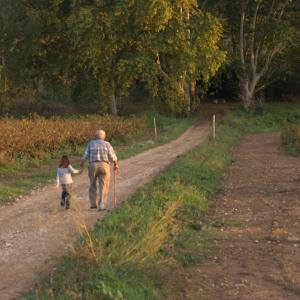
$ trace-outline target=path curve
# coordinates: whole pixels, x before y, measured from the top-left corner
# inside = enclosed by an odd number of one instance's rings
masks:
[[[75,177],[74,190],[77,199],[70,211],[64,211],[59,207],[58,192],[54,186],[48,186],[37,192],[25,197],[16,204],[0,208],[0,300],[18,299],[38,282],[39,278],[53,267],[58,258],[62,256],[70,247],[79,234],[76,224],[83,221],[90,226],[100,219],[104,217],[104,213],[89,210],[88,191],[88,180],[87,173]],[[185,153],[201,143],[208,137],[210,127],[206,124],[200,124],[190,128],[179,138],[167,144],[143,152],[120,162],[120,173],[118,177],[116,190],[118,203],[126,199],[142,186],[166,168],[176,157]]]

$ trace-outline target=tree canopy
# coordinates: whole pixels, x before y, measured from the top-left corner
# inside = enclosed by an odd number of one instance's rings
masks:
[[[54,0],[50,1],[21,0],[9,1],[1,0],[1,51],[2,57],[1,70],[2,92],[12,89],[30,89],[36,94],[50,93],[54,98],[59,93],[74,100],[84,101],[85,93],[90,89],[88,97],[92,97],[100,110],[104,111],[108,109],[116,115],[122,98],[136,82],[143,83],[154,103],[163,103],[170,110],[177,113],[186,110],[190,111],[193,104],[192,87],[198,79],[207,80],[214,75],[225,59],[225,52],[219,49],[219,43],[222,33],[222,26],[218,19],[208,12],[203,12],[195,0],[168,1],[164,0],[136,1],[129,0],[121,1]]]
[[[0,113],[5,111],[10,99],[18,96],[53,101],[67,101],[92,106],[95,112],[110,112],[116,115],[121,106],[126,106],[126,97],[137,86],[142,87],[153,104],[176,114],[189,113],[199,105],[199,98],[196,91],[197,86],[205,86],[225,63],[239,80],[240,95],[245,107],[249,109],[254,106],[257,93],[283,74],[293,73],[287,80],[297,80],[297,63],[291,63],[291,56],[298,57],[296,43],[297,33],[299,41],[299,25],[297,21],[299,6],[296,1],[286,0],[237,0],[208,1],[186,0],[113,0],[16,0],[12,1],[0,0]],[[272,66],[281,60],[282,71]]]

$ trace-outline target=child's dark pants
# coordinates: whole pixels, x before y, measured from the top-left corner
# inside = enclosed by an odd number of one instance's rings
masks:
[[[72,184],[62,184],[62,190],[61,201],[61,205],[65,207],[66,209],[70,208],[70,205],[72,197]]]

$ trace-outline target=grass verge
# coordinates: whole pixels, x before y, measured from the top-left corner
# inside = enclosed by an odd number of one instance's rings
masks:
[[[79,159],[84,150],[84,147],[74,147],[66,145],[66,147],[55,152],[54,154],[44,155],[43,159],[33,158],[29,158],[17,160],[12,164],[5,165],[0,163],[0,205],[13,202],[16,198],[25,194],[32,190],[53,182],[58,161],[62,154],[66,154],[72,157],[72,164],[77,168]],[[144,131],[134,136],[130,136],[127,140],[123,139],[111,140],[117,151],[119,159],[123,159],[176,138],[186,130],[194,122],[194,118],[179,119],[167,117],[152,113],[147,114],[148,123]],[[153,117],[156,116],[158,129],[158,140],[153,140]]]
[[[210,200],[219,188],[220,178],[226,168],[232,162],[231,149],[248,133],[275,131],[281,129],[285,124],[297,122],[300,112],[300,106],[284,105],[267,106],[268,111],[260,115],[247,114],[242,111],[237,111],[229,116],[218,125],[216,140],[208,140],[202,145],[179,159],[149,185],[139,191],[121,206],[123,207],[112,212],[89,233],[85,233],[74,247],[74,251],[61,261],[56,271],[42,281],[38,287],[24,299],[128,299],[132,300],[149,299],[162,299],[166,298],[168,277],[173,276],[177,268],[196,264],[205,258],[205,253],[213,250],[209,241],[215,234],[214,230],[202,223],[202,218],[210,206]]]

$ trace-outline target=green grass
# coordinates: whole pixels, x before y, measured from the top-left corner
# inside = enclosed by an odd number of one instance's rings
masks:
[[[237,111],[218,124],[216,140],[209,140],[188,154],[180,158],[150,184],[140,190],[123,204],[121,208],[110,213],[101,223],[96,225],[89,235],[84,235],[76,245],[75,250],[62,260],[54,274],[50,277],[44,279],[36,290],[25,299],[128,299],[132,300],[149,299],[164,299],[164,278],[169,275],[166,271],[172,265],[169,272],[174,272],[174,264],[182,267],[196,264],[205,258],[205,253],[215,250],[210,241],[216,234],[214,228],[202,223],[203,216],[209,208],[211,199],[219,189],[220,179],[225,170],[232,160],[231,150],[246,134],[257,132],[267,132],[281,129],[287,123],[297,122],[300,111],[300,106],[284,105],[266,106],[267,111],[259,115]],[[239,221],[230,226],[244,226]],[[163,269],[164,277],[160,277]]]
[[[13,164],[4,165],[0,163],[0,204],[11,203],[18,197],[25,194],[38,187],[49,184],[54,181],[55,172],[57,163],[60,157],[64,154],[77,158],[72,163],[74,167],[78,167],[78,160],[84,151],[84,147],[79,147],[75,149],[66,145],[65,149],[58,150],[54,156],[45,156],[42,161],[36,158],[20,160]],[[178,137],[194,122],[194,118],[178,119],[171,117],[165,117],[158,114],[148,113],[148,126],[145,132],[141,135],[133,137],[126,141],[118,140],[112,141],[112,144],[118,149],[117,153],[120,160],[145,150],[167,142]],[[153,140],[153,117],[156,117],[158,129],[158,140]]]
[[[148,136],[140,136],[136,137],[129,141],[126,141],[125,148],[119,152],[118,157],[121,159],[131,156],[143,151],[168,142],[175,139],[181,135],[188,127],[190,127],[195,120],[194,118],[176,119],[177,118],[168,117],[152,113],[148,113],[148,128],[151,128],[148,131]],[[158,137],[156,140],[154,139],[153,120],[155,115],[158,132]],[[121,144],[121,141],[116,141],[116,144]]]
[[[199,263],[205,260],[205,256],[207,252],[215,251],[214,245],[208,241],[216,237],[216,232],[212,229],[205,226],[198,227],[191,226],[184,226],[182,231],[176,238],[174,245],[171,249],[167,249],[166,254],[167,255],[175,258],[182,266],[187,267],[187,266]]]

